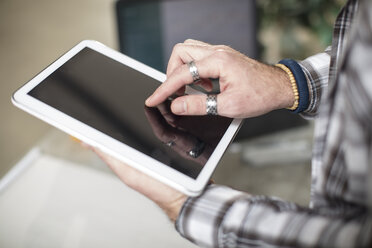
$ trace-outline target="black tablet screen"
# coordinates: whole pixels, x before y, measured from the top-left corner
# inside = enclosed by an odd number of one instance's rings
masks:
[[[66,114],[104,133],[121,142],[126,144],[192,178],[196,178],[230,123],[231,119],[213,116],[191,117],[182,117],[171,114],[168,101],[155,108],[149,108],[144,105],[145,99],[159,86],[159,82],[150,77],[89,48],[85,48],[77,54],[34,88],[28,94]]]

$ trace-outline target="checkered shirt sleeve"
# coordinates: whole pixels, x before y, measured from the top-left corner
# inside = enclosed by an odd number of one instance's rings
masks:
[[[301,66],[306,78],[309,91],[309,103],[308,108],[301,114],[305,118],[311,118],[317,115],[319,107],[322,94],[326,91],[328,84],[329,77],[330,59],[330,53],[331,47],[328,47],[325,52],[314,55],[304,60],[299,62],[300,66]]]
[[[303,68],[310,83],[313,98],[308,110],[309,115],[317,115],[315,131],[315,140],[312,165],[312,183],[311,202],[309,207],[304,207],[273,197],[252,195],[223,186],[217,185],[209,185],[203,194],[198,197],[189,198],[184,205],[176,222],[176,227],[180,234],[201,247],[372,247],[372,241],[372,88],[372,1],[362,1],[357,21],[350,33],[350,42],[344,41],[347,31],[358,5],[358,0],[349,0],[336,21],[332,53],[320,54],[301,62]],[[325,70],[329,67],[328,86]],[[319,105],[319,93],[324,98]],[[325,94],[322,88],[328,89]]]
[[[363,230],[371,231],[371,220],[365,221],[370,216],[365,212],[351,211],[349,215],[341,212],[331,214],[320,209],[305,208],[273,197],[259,196],[254,196],[223,186],[213,185],[208,187],[202,196],[194,198],[189,198],[183,207],[182,211],[176,223],[176,229],[187,239],[201,247],[349,247],[365,247],[370,238],[368,232],[363,232]]]

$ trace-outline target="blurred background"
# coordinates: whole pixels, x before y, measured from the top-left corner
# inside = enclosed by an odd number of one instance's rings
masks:
[[[81,147],[76,141],[52,127],[12,106],[10,99],[13,92],[78,42],[85,39],[97,40],[108,46],[121,51],[163,72],[173,45],[188,38],[198,39],[215,44],[227,44],[247,55],[272,64],[283,58],[301,59],[325,49],[331,42],[333,22],[344,0],[321,1],[317,0],[302,1],[298,0],[260,0],[256,2],[252,0],[169,0],[165,1],[61,0],[1,0],[0,5],[0,177],[0,247],[110,247],[149,247],[192,247],[193,245],[179,237],[162,213],[150,202],[123,186],[95,155]],[[274,195],[304,205],[308,205],[310,185],[310,163],[313,123],[284,111],[277,111],[262,117],[246,120],[235,141],[224,156],[214,176],[216,182],[256,194]],[[140,234],[149,239],[138,240]]]

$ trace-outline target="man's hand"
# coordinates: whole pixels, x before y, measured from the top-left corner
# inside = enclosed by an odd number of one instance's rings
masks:
[[[175,46],[168,64],[167,73],[167,79],[146,101],[146,106],[153,107],[159,104],[175,93],[182,94],[186,85],[193,83],[193,79],[188,67],[187,63],[194,60],[200,76],[203,80],[197,83],[206,90],[211,90],[211,82],[208,78],[219,78],[220,88],[220,94],[217,95],[217,106],[218,114],[223,116],[237,118],[243,118],[252,117],[264,114],[273,110],[292,106],[294,101],[294,97],[290,82],[286,73],[279,68],[261,63],[246,56],[227,46],[214,46],[198,41],[192,40],[188,40],[183,43]],[[189,95],[178,97],[173,101],[171,106],[172,112],[178,115],[206,115],[206,95]]]
[[[124,183],[133,189],[144,195],[161,207],[172,221],[176,220],[183,205],[187,198],[187,196],[147,175],[142,173],[135,169],[95,148],[92,148],[95,153],[107,164]]]

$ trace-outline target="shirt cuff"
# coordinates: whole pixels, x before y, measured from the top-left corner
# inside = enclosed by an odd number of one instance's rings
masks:
[[[224,186],[216,185],[211,185],[206,188],[203,194],[197,197],[191,197],[187,199],[182,208],[175,225],[177,230],[183,237],[200,246],[205,247],[217,247],[215,243],[217,239],[218,231],[217,227],[221,224],[222,220],[221,218],[224,214],[239,197],[247,196],[247,194]]]
[[[315,117],[318,113],[321,98],[325,93],[328,86],[330,58],[329,50],[328,48],[325,52],[314,55],[302,61],[298,62],[302,69],[306,77],[309,91],[309,106],[301,115],[306,118],[311,118]]]
[[[289,59],[284,59],[280,61],[279,62],[279,63],[284,65],[289,68],[289,69],[292,73],[295,79],[297,86],[299,97],[299,102],[298,106],[295,110],[291,111],[295,113],[300,113],[307,109],[309,105],[309,91],[307,81],[307,79],[301,67],[295,60]]]

